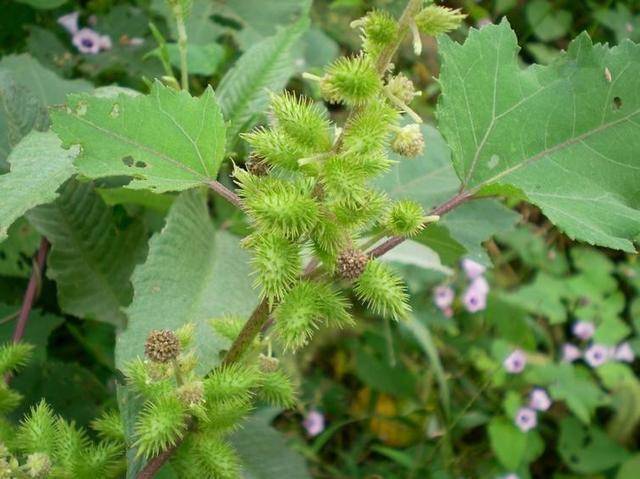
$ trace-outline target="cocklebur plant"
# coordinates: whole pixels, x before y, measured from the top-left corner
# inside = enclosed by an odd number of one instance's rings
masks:
[[[120,477],[126,466],[124,459],[125,447],[123,425],[119,414],[115,412],[107,412],[93,422],[93,428],[99,437],[99,441],[92,441],[86,431],[67,421],[54,413],[50,406],[43,401],[32,407],[19,424],[14,426],[6,417],[18,406],[22,399],[21,395],[11,389],[8,383],[10,377],[20,372],[29,362],[32,349],[31,345],[23,343],[0,345],[0,374],[5,377],[0,390],[0,478],[13,479],[86,479],[98,477],[111,478]]]
[[[237,477],[241,465],[227,437],[261,401],[289,408],[294,401],[293,387],[278,362],[280,355],[304,348],[320,327],[350,327],[361,313],[401,320],[411,316],[408,293],[400,275],[379,257],[410,238],[420,238],[437,221],[471,250],[483,240],[447,221],[446,214],[471,200],[485,206],[489,195],[533,202],[573,238],[630,251],[638,232],[634,130],[637,98],[630,91],[639,70],[636,46],[628,43],[616,50],[592,45],[586,36],[579,37],[554,65],[521,70],[517,62],[517,42],[507,23],[472,31],[464,44],[453,43],[445,34],[459,27],[465,15],[421,0],[410,0],[400,18],[376,9],[352,24],[362,36],[363,50],[333,61],[324,71],[304,74],[327,104],[347,112],[346,120],[337,124],[320,103],[291,92],[279,93],[285,85],[289,50],[307,26],[305,18],[278,32],[268,41],[248,50],[214,90],[207,86],[199,97],[189,94],[203,84],[189,75],[188,1],[170,0],[181,74],[176,80],[161,30],[153,29],[165,71],[162,81],[149,82],[149,94],[111,91],[70,95],[66,105],[51,108],[52,132],[28,134],[10,155],[11,173],[0,177],[0,184],[26,195],[8,194],[0,209],[0,239],[14,220],[24,214],[52,243],[49,272],[58,285],[62,312],[105,322],[117,328],[116,367],[125,372],[126,381],[118,386],[122,419],[111,412],[93,423],[102,436],[126,451],[129,476],[152,477],[167,461],[179,477]],[[430,169],[419,194],[393,194],[380,183],[433,150],[412,104],[420,92],[391,62],[403,39],[411,35],[415,53],[422,51],[422,35],[440,35],[441,68],[438,125],[446,140],[442,162],[452,173],[443,186]],[[99,180],[103,195],[122,190],[140,203],[171,200],[164,227],[153,235],[146,255],[145,231],[141,221],[122,229],[89,180]],[[111,470],[112,449],[85,444],[72,427],[51,419],[71,443],[83,444],[69,453],[33,450],[31,457],[7,458],[8,465],[27,463],[33,474],[63,463],[79,477],[83,456]],[[238,250],[224,223],[211,225],[210,203],[218,214],[222,197],[246,215],[249,231]],[[487,306],[488,284],[477,266],[460,287],[463,308],[480,318]],[[450,317],[459,304],[448,282],[436,294],[437,306]],[[534,368],[516,357],[509,378],[516,380]],[[255,301],[247,282],[246,251],[259,299]],[[53,413],[40,405],[27,420],[37,422]],[[67,234],[51,226],[58,222],[78,227],[82,234]],[[206,187],[221,196],[210,202],[200,191]],[[265,112],[268,122],[254,129],[255,116]],[[562,103],[572,93],[588,87],[589,92]],[[593,207],[593,198],[605,198],[607,207]],[[48,170],[32,159],[46,155]],[[621,344],[619,358],[632,357]],[[97,282],[84,281],[96,269]],[[164,193],[183,192],[175,201]],[[483,208],[474,220],[484,222]],[[34,271],[34,285],[43,264]],[[573,181],[560,180],[575,172]]]

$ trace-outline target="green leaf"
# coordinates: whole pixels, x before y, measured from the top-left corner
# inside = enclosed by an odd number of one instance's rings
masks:
[[[402,243],[381,257],[381,260],[406,265],[414,266],[425,269],[437,271],[447,275],[451,275],[454,273],[449,267],[443,266],[437,253],[430,248],[422,244],[412,240],[407,240]]]
[[[428,358],[437,380],[439,388],[440,401],[445,412],[448,415],[450,411],[450,392],[445,372],[439,355],[438,350],[431,333],[427,326],[426,326],[414,316],[411,316],[408,322],[402,323],[413,335],[420,346]]]
[[[396,161],[389,172],[376,181],[376,186],[386,191],[392,199],[410,199],[418,202],[428,211],[455,195],[461,183],[451,165],[451,153],[443,137],[437,129],[428,125],[422,125],[421,130],[425,141],[426,147],[422,155],[409,160],[390,151],[390,158]]]
[[[8,236],[0,245],[0,276],[7,276],[25,278],[30,277],[32,266],[32,257],[37,249],[40,241],[40,237],[24,218],[19,218],[8,230]]]
[[[439,40],[443,64],[440,80],[442,91],[438,107],[439,127],[452,149],[454,165],[466,191],[514,193],[513,188],[519,189],[555,223],[573,238],[600,245],[632,252],[634,248],[631,240],[640,235],[640,212],[638,208],[637,186],[640,182],[640,136],[638,132],[640,104],[636,81],[640,73],[640,47],[629,42],[613,48],[592,44],[586,34],[576,38],[559,60],[550,66],[520,69],[517,58],[517,40],[508,23],[504,20],[500,25],[488,26],[479,31],[473,30],[464,44],[460,46],[444,36]],[[613,80],[608,82],[607,68]]]
[[[482,243],[496,234],[507,232],[514,228],[520,217],[518,213],[511,210],[498,201],[491,199],[480,199],[461,205],[444,216],[441,222],[447,228],[454,239],[467,250],[465,256],[488,267],[492,262],[485,251]]]
[[[42,105],[49,106],[65,103],[66,94],[91,90],[93,87],[91,83],[81,79],[71,80],[63,79],[53,72],[44,67],[36,60],[28,54],[22,54],[20,55],[11,55],[3,57],[0,61],[0,69],[8,72],[17,84],[27,88],[37,97]]]
[[[565,295],[567,290],[566,281],[544,273],[538,273],[533,282],[525,285],[513,292],[505,293],[500,297],[508,303],[521,308],[532,314],[540,315],[548,318],[551,324],[556,324],[565,322],[567,317],[567,312],[562,299]]]
[[[255,116],[265,113],[269,100],[269,91],[277,91],[283,88],[294,71],[292,63],[292,47],[309,26],[309,20],[305,17],[294,24],[281,30],[275,35],[256,44],[246,51],[222,79],[218,91],[219,101],[225,118],[228,122],[228,137],[230,150],[235,144],[236,138],[239,133],[248,129],[253,125]]]
[[[241,458],[244,479],[272,479],[276,478],[297,479],[311,479],[305,460],[301,455],[288,446],[283,434],[269,425],[274,411],[266,409],[258,412],[243,423],[243,427],[232,435],[230,439]]]
[[[27,88],[16,83],[9,72],[0,70],[0,174],[9,169],[6,159],[14,146],[29,132],[34,128],[38,130],[44,130],[48,125],[48,119],[46,111],[35,96]]]
[[[512,422],[502,417],[494,417],[488,425],[488,433],[491,447],[497,458],[504,467],[510,470],[516,470],[523,460],[525,455],[527,444],[527,435],[519,430]]]
[[[251,286],[247,253],[240,249],[236,238],[225,232],[216,232],[209,217],[205,196],[197,191],[183,193],[174,203],[168,215],[164,229],[151,239],[147,261],[137,268],[133,275],[134,299],[126,311],[129,318],[128,328],[118,336],[116,347],[116,362],[118,367],[143,354],[145,341],[149,332],[154,329],[175,329],[190,321],[196,325],[195,344],[201,359],[199,363],[200,372],[205,373],[218,363],[220,350],[228,345],[227,341],[214,334],[207,320],[228,314],[249,315],[257,301],[257,293]]]
[[[100,98],[89,95],[74,95],[69,97],[69,108],[55,110],[51,113],[54,131],[61,137],[65,146],[81,145],[81,153],[75,163],[81,173],[91,178],[121,175],[133,177],[128,187],[138,189],[150,189],[158,192],[183,190],[215,180],[223,158],[225,131],[224,123],[212,89],[208,87],[200,98],[193,98],[188,93],[174,90],[156,82],[148,95],[133,96],[121,94],[115,98]]]
[[[54,9],[59,7],[67,2],[67,0],[16,0],[37,9]]]
[[[526,3],[525,12],[528,23],[538,38],[543,41],[551,41],[557,39],[566,35],[571,26],[572,20],[572,16],[570,11],[554,9],[552,4],[546,0],[534,0]]]
[[[629,458],[629,453],[623,448],[612,440],[602,431],[596,427],[589,428],[581,424],[575,418],[566,418],[560,424],[560,434],[558,444],[558,451],[567,466],[576,473],[590,474],[605,471],[621,463]]]
[[[202,45],[194,44],[189,44],[187,53],[188,61],[188,71],[192,74],[209,76],[215,74],[224,57],[225,52],[223,47],[216,43],[210,43]],[[169,43],[167,47],[171,64],[176,68],[180,68],[180,55],[178,45],[174,43]]]
[[[125,323],[125,317],[121,309],[131,301],[132,289],[129,279],[135,265],[144,256],[146,235],[141,223],[134,223],[124,230],[116,226],[113,213],[94,191],[92,184],[69,181],[62,188],[60,197],[53,203],[31,210],[27,216],[36,229],[51,242],[51,251],[48,258],[47,275],[57,282],[59,304],[63,310],[78,317],[92,319],[123,327]]]
[[[11,168],[10,172],[0,176],[0,226],[0,242],[6,237],[9,226],[27,211],[39,205],[53,201],[57,196],[57,190],[68,178],[74,174],[73,160],[79,150],[75,148],[67,150],[63,149],[59,140],[56,135],[50,132],[43,133],[34,131],[24,138],[13,151],[9,157]]]
[[[636,479],[639,471],[640,471],[640,454],[635,455],[623,463],[620,467],[616,475],[616,479]]]
[[[307,14],[311,5],[311,0],[280,0],[270,3],[268,8],[264,8],[263,0],[236,0],[229,2],[222,0],[217,0],[218,7],[224,15],[237,21],[244,27],[236,35],[241,48],[246,49],[265,38],[275,34],[279,26],[293,23]]]

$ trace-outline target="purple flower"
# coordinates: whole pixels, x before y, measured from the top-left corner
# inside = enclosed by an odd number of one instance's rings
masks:
[[[79,13],[77,10],[68,14],[62,16],[58,18],[57,23],[61,25],[64,28],[72,35],[76,34],[79,29],[78,25]]]
[[[616,347],[613,353],[613,356],[616,360],[629,363],[633,362],[635,358],[635,354],[628,342],[623,342]]]
[[[574,335],[578,338],[584,341],[590,339],[593,335],[595,331],[595,326],[592,322],[584,321],[579,321],[574,324],[572,330]]]
[[[551,399],[547,392],[543,389],[539,388],[535,388],[531,393],[529,397],[529,408],[539,411],[545,411],[549,409],[552,403]]]
[[[314,409],[309,411],[302,423],[304,428],[306,429],[307,434],[311,437],[317,436],[319,434],[325,429],[325,418],[323,414],[317,410]]]
[[[464,294],[463,299],[464,308],[471,313],[474,313],[486,309],[486,301],[489,290],[489,284],[483,276],[479,276],[471,282]]]
[[[455,294],[453,289],[448,286],[441,285],[435,288],[434,293],[434,303],[439,309],[444,310],[450,307],[453,302]]]
[[[512,351],[503,362],[503,366],[507,372],[513,374],[517,374],[521,373],[524,369],[527,361],[524,353],[521,349],[517,349]]]
[[[582,355],[580,349],[574,345],[569,343],[565,343],[562,347],[562,361],[567,362],[573,362],[579,359]]]
[[[593,344],[588,348],[584,354],[585,361],[593,368],[597,367],[607,362],[610,356],[610,349],[603,345],[597,344]]]
[[[537,426],[537,415],[536,411],[528,407],[522,407],[517,411],[514,422],[517,427],[523,432],[527,432]]]
[[[99,52],[103,43],[102,36],[93,30],[88,28],[82,28],[73,35],[72,42],[81,53],[96,54]]]
[[[484,274],[486,267],[470,259],[466,258],[462,260],[462,267],[466,274],[469,279],[474,279]]]

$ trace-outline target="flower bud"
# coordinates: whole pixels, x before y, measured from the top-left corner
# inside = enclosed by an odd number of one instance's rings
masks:
[[[411,124],[399,129],[391,142],[391,147],[394,152],[406,157],[415,157],[421,154],[424,150],[424,138],[418,124]]]
[[[193,407],[201,404],[204,400],[204,386],[202,381],[194,381],[183,385],[177,389],[177,394],[179,399],[185,407]]]
[[[398,25],[396,21],[388,12],[380,10],[374,10],[367,13],[368,14],[364,17],[351,23],[351,27],[359,27],[362,33],[363,48],[368,54],[376,55],[380,53],[382,49],[391,44],[397,38],[398,32]]]
[[[180,341],[173,331],[167,330],[154,330],[150,332],[145,345],[145,354],[150,360],[159,363],[165,363],[177,358],[180,352]]]
[[[38,479],[48,477],[49,472],[51,468],[51,461],[49,457],[46,453],[37,452],[37,453],[30,454],[27,458],[25,466],[29,477]]]
[[[275,357],[267,356],[261,354],[259,357],[259,368],[262,372],[266,373],[270,373],[275,372],[278,368],[279,364],[279,360]]]
[[[434,36],[452,31],[457,29],[466,17],[466,15],[461,13],[460,9],[452,9],[440,6],[433,5],[429,5],[416,15],[415,20],[416,24],[421,32],[427,35]]]
[[[420,232],[424,226],[424,211],[421,205],[415,201],[407,200],[402,200],[394,203],[389,212],[385,223],[387,228],[395,235],[406,236],[412,236]]]
[[[362,250],[351,248],[342,251],[338,258],[338,275],[342,278],[348,280],[355,280],[362,274],[370,258]]]
[[[414,97],[420,95],[415,90],[413,82],[403,74],[401,73],[392,77],[387,82],[386,87],[389,93],[400,100],[407,105],[412,101]]]

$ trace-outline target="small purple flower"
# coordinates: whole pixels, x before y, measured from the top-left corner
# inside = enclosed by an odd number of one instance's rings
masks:
[[[439,309],[444,310],[450,307],[453,302],[455,294],[453,289],[448,286],[441,285],[435,288],[434,293],[434,303]]]
[[[517,374],[521,373],[524,369],[527,361],[524,353],[521,349],[517,349],[512,351],[503,362],[503,366],[507,372],[513,374]]]
[[[585,361],[592,367],[595,368],[604,364],[608,361],[611,352],[609,348],[603,345],[597,344],[593,344],[588,348],[584,354]]]
[[[567,362],[573,362],[579,359],[582,355],[580,349],[574,345],[569,343],[565,343],[562,347],[562,361]]]
[[[486,267],[470,259],[466,258],[462,260],[462,267],[466,274],[469,279],[474,279],[484,274]]]
[[[516,414],[514,422],[517,427],[523,432],[527,432],[537,426],[537,415],[536,411],[528,407],[521,407]]]
[[[574,335],[578,338],[584,341],[590,339],[593,335],[595,331],[595,326],[592,322],[584,321],[579,321],[574,324],[572,330]]]
[[[635,354],[628,342],[623,342],[616,347],[614,351],[613,356],[616,360],[629,363],[633,362],[635,358]]]
[[[517,474],[513,473],[510,473],[500,477],[502,478],[499,479],[519,479],[519,477]]]
[[[307,434],[311,437],[317,436],[319,434],[325,429],[325,418],[323,414],[317,410],[314,409],[309,411],[302,423],[304,428],[306,429]]]
[[[75,11],[68,14],[62,16],[58,18],[57,23],[61,25],[64,28],[72,35],[76,34],[79,29],[78,25],[79,15],[79,11]]]
[[[545,390],[541,388],[535,388],[531,393],[529,397],[529,408],[539,411],[545,411],[549,409],[552,403],[551,398]]]
[[[485,309],[486,305],[487,295],[489,291],[489,284],[483,276],[479,276],[471,282],[464,294],[463,299],[464,308],[471,313],[474,313]]]
[[[81,53],[94,54],[99,53],[103,41],[101,35],[89,28],[82,28],[73,35],[72,42]]]

